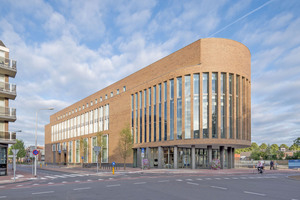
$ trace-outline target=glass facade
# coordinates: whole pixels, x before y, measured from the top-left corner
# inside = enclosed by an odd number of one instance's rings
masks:
[[[135,126],[135,143],[138,143],[138,95],[136,92],[135,97],[135,116],[136,120],[134,121],[136,121]]]
[[[218,136],[218,101],[217,103],[218,95],[218,73],[212,73],[212,120],[212,138],[217,138]]]
[[[68,163],[72,163],[73,161],[73,142],[71,141],[69,141],[68,148]]]
[[[154,143],[156,140],[156,123],[157,119],[156,106],[156,100],[157,96],[155,95],[157,95],[156,86],[154,86],[153,89],[154,96],[153,105],[154,122],[154,131],[153,129],[154,137]]]
[[[226,106],[225,106],[226,84],[226,75],[225,73],[221,73],[221,125],[220,123],[221,127],[221,138],[226,138],[226,132],[225,111]]]
[[[79,163],[80,161],[80,141],[78,140],[76,140],[76,163]]]
[[[139,133],[140,137],[140,143],[142,143],[142,134],[143,136],[142,132],[143,134],[142,127],[142,91],[140,91],[139,94],[139,108],[140,112],[139,110],[140,116],[140,123],[139,121],[140,129],[140,133],[139,131],[140,135]]]
[[[199,74],[194,74],[193,77],[194,82],[193,83],[193,99],[194,97],[193,106],[193,128],[194,138],[200,138],[200,105],[199,101],[200,89]]]
[[[134,134],[133,136],[134,132],[134,96],[132,93],[131,98],[131,133],[133,139]]]
[[[149,123],[149,142],[151,142],[151,88],[149,88],[148,91],[148,96],[149,100],[148,98],[149,106],[149,121],[148,119]]]
[[[229,138],[232,139],[233,139],[233,99],[232,95],[233,91],[233,75],[231,74],[229,74]]]
[[[164,139],[166,142],[167,138],[167,115],[168,117],[167,113],[168,115],[167,110],[167,82],[164,82]]]
[[[185,78],[185,111],[185,139],[190,139],[191,137],[191,79],[190,75],[186,75]]]
[[[170,140],[174,140],[174,79],[171,79],[170,82]]]
[[[209,110],[208,99],[208,90],[209,92],[208,85],[209,87],[208,80],[208,73],[203,73],[203,77],[202,84],[203,88],[202,89],[202,126],[203,138],[207,138],[209,137],[208,128],[208,120],[209,122],[208,115]]]
[[[158,113],[159,121],[158,119],[159,127],[159,131],[158,133],[159,137],[159,141],[161,141],[162,135],[162,120],[161,122],[162,114],[162,107],[161,103],[162,99],[162,88],[160,83],[159,85],[158,89],[159,87],[158,100],[158,104],[159,108]]]
[[[239,77],[237,74],[236,79],[236,139],[240,139],[239,136]]]
[[[93,137],[92,140],[91,150],[92,154],[92,163],[96,163],[97,161],[97,155],[95,151],[94,152],[94,147],[97,146],[97,137]]]
[[[144,142],[147,142],[147,90],[144,90]]]
[[[177,80],[177,139],[182,139],[182,77],[178,77]]]

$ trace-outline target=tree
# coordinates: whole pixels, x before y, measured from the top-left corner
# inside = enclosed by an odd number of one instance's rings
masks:
[[[294,140],[294,144],[297,144],[295,145],[300,146],[300,137],[298,137],[298,138]]]
[[[122,159],[123,157],[124,165],[124,171],[126,168],[126,160],[129,155],[131,155],[133,143],[132,142],[132,138],[131,131],[129,125],[128,125],[123,129],[122,129],[120,133],[119,146],[119,152]]]
[[[101,165],[102,161],[101,163],[102,158],[103,150],[106,146],[106,141],[103,140],[103,134],[104,136],[103,132],[99,132],[96,134],[97,140],[97,146],[100,146],[100,151],[98,155],[98,162],[100,166],[99,166],[101,169]]]
[[[259,149],[259,145],[258,147],[257,143],[253,142],[251,145],[252,151],[255,150]]]
[[[289,149],[293,151],[295,151],[300,150],[300,147],[296,144],[292,144],[294,145],[291,145]]]
[[[285,148],[287,151],[289,148],[286,144],[282,144],[281,143],[280,148]]]
[[[279,148],[277,144],[272,144],[271,147],[272,151],[276,151],[275,152],[279,150]]]
[[[262,143],[259,147],[261,150],[266,149],[267,149],[268,146],[264,143]]]
[[[88,144],[86,140],[86,138],[81,137],[80,142],[80,151],[81,157],[85,158],[83,159],[82,160],[82,167],[85,159],[86,159],[86,155],[88,148]]]
[[[16,143],[11,146],[11,148],[9,148],[9,155],[13,155],[12,150],[13,149],[17,149],[19,150],[16,157],[17,157],[17,160],[26,156],[26,152],[24,142],[21,140],[16,139]]]

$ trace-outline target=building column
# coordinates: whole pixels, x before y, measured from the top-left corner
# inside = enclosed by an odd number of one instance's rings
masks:
[[[224,169],[224,146],[220,146],[220,157],[221,169]]]
[[[192,169],[195,169],[195,147],[196,146],[192,145]]]
[[[158,168],[162,168],[162,162],[163,156],[162,155],[163,151],[161,146],[159,146],[158,149]]]
[[[235,168],[235,148],[231,148],[232,156],[232,161],[231,159],[232,166],[231,164],[232,168]]]
[[[142,161],[141,156],[141,148],[137,148],[137,167],[140,168],[141,166],[141,159]]]
[[[150,160],[151,154],[150,156],[151,152],[149,147],[147,147],[146,150],[145,158],[149,160],[147,161],[151,161]],[[150,163],[151,162],[149,162],[149,163]]]
[[[178,164],[176,163],[178,163],[177,158],[178,152],[177,154],[178,150],[178,147],[176,146],[174,146],[174,169],[177,169],[178,168]]]
[[[208,158],[208,165],[210,168],[210,165],[212,161],[212,146],[210,145],[207,146]]]
[[[231,169],[232,166],[231,165],[232,156],[231,153],[232,155],[231,148],[232,147],[227,147],[227,152],[228,156],[226,157],[228,157],[227,162],[227,166],[228,164],[227,168],[230,169]]]

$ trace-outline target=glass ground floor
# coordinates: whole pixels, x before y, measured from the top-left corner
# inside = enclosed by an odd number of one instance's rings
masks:
[[[178,146],[170,146],[168,147],[158,147],[138,148],[134,149],[134,161],[133,166],[136,167],[141,167],[141,166],[153,168],[171,168],[175,169],[182,168],[201,169],[205,169],[213,167],[218,167],[222,169],[227,168],[234,168],[234,148],[230,147],[218,146],[219,147],[208,146],[205,148],[201,147],[189,146],[182,147]],[[219,163],[219,165],[215,166],[216,163]]]
[[[0,176],[3,176],[7,175],[7,145],[1,145],[0,143]]]

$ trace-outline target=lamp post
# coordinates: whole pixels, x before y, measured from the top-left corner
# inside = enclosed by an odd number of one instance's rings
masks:
[[[54,108],[50,107],[52,108],[46,108],[38,109],[36,112],[36,121],[35,136],[35,149],[37,149],[37,133],[38,117],[38,112],[42,110],[54,110]],[[35,155],[35,161],[34,174],[35,178],[37,176],[36,171],[37,173],[37,156],[39,155]]]

